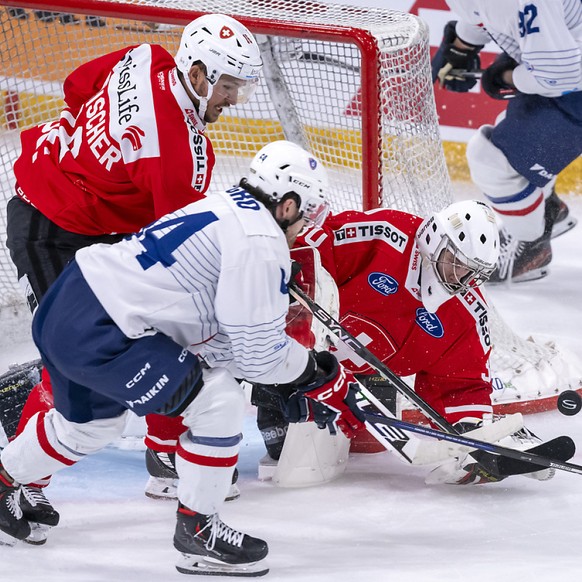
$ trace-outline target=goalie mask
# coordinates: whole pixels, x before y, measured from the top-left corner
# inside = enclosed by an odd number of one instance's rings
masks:
[[[284,195],[290,193],[295,193],[300,199],[299,207],[300,217],[304,219],[307,227],[322,225],[330,210],[329,205],[326,199],[328,184],[327,172],[317,158],[299,146],[289,141],[281,140],[269,144],[261,149],[255,156],[250,165],[250,171],[246,182],[251,186],[257,188],[276,202],[280,202]]]
[[[492,209],[481,201],[462,201],[451,205],[424,221],[416,234],[418,248],[422,257],[421,290],[422,301],[426,309],[432,313],[436,312],[439,306],[458,293],[462,293],[487,281],[494,269],[499,255],[499,238],[498,229]]]
[[[222,75],[228,75],[240,81],[237,85],[236,103],[247,103],[254,93],[259,82],[259,77],[262,67],[262,61],[257,43],[250,31],[235,19],[222,14],[210,14],[198,18],[187,25],[184,29],[175,59],[178,70],[182,73],[188,88],[200,102],[199,115],[203,120],[208,102],[218,81]],[[208,81],[207,96],[198,95],[189,79],[189,73],[192,65],[200,60],[206,67],[206,77]]]

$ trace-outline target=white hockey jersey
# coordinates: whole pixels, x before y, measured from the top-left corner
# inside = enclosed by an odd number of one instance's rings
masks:
[[[572,0],[447,0],[447,4],[460,18],[456,28],[457,36],[472,44],[485,44],[492,40],[520,64],[513,72],[513,81],[519,92],[554,97],[582,89],[582,1]]]
[[[139,233],[114,245],[94,245],[77,252],[76,258],[83,275],[108,314],[128,337],[136,338],[161,332],[204,359],[210,366],[227,368],[236,377],[267,384],[291,382],[299,377],[306,367],[308,355],[306,348],[287,336],[285,330],[289,299],[287,285],[290,275],[290,256],[285,236],[269,212],[242,188],[234,187],[225,192],[213,194],[164,217],[145,228]]]

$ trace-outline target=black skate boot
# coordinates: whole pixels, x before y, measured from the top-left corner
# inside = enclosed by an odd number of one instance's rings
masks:
[[[21,506],[23,514],[31,526],[31,534],[24,541],[33,545],[41,545],[47,542],[48,531],[59,523],[60,515],[53,507],[44,494],[43,488],[29,485],[24,485],[22,489]]]
[[[551,195],[546,201],[546,216],[550,215],[549,218],[553,220],[551,235],[551,238],[555,238],[567,232],[576,226],[577,222],[576,218],[570,215],[568,206],[560,199],[554,189]]]
[[[507,231],[503,230],[500,233],[500,254],[497,265],[488,282],[493,284],[505,282],[509,280],[516,283],[540,279],[546,276],[549,271],[548,266],[552,258],[552,252],[550,240],[550,233],[545,233],[537,240],[530,242],[515,240]]]
[[[548,266],[552,258],[551,239],[572,229],[577,223],[576,219],[570,216],[568,206],[553,192],[545,202],[545,221],[544,232],[540,238],[531,242],[519,241],[515,239],[504,229],[500,231],[500,255],[497,267],[489,279],[489,283],[501,283],[509,279],[513,282],[522,282],[535,280],[545,277],[549,271]]]
[[[207,515],[197,513],[179,504],[177,515],[177,523],[174,538],[174,547],[182,553],[183,558],[176,566],[178,571],[185,574],[197,574],[254,577],[265,575],[269,570],[261,561],[268,555],[268,547],[266,542],[233,529],[222,522],[217,514]]]
[[[0,464],[0,545],[14,545],[17,540],[22,540],[28,537],[31,532],[31,528],[28,522],[23,515],[20,503],[21,497],[21,486],[13,482]]]
[[[148,448],[146,451],[146,468],[150,476],[145,488],[145,495],[153,499],[162,500],[177,500],[177,485],[178,475],[175,468],[175,453],[161,453]],[[232,501],[240,497],[240,490],[236,484],[238,479],[238,471],[235,467],[233,474],[231,487],[224,501]]]
[[[166,453],[158,452],[148,448],[145,455],[146,464],[146,468],[150,476],[145,488],[145,495],[153,499],[172,500],[177,500],[177,483],[178,475],[175,468],[175,453]]]

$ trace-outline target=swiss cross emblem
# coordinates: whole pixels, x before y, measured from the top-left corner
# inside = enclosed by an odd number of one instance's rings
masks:
[[[202,184],[204,181],[204,175],[202,174],[197,174],[196,178],[195,179],[195,184],[198,185]]]
[[[224,39],[232,37],[234,33],[233,32],[227,25],[223,26],[219,34],[220,38]]]
[[[346,228],[346,237],[348,238],[352,238],[356,236],[357,234],[357,232],[355,228],[349,227],[351,228]]]

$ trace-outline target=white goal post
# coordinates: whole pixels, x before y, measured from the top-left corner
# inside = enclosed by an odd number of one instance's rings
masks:
[[[205,12],[226,13],[239,19],[257,36],[265,63],[264,80],[251,103],[231,109],[207,130],[218,156],[212,188],[226,188],[243,176],[253,154],[267,142],[284,138],[300,143],[322,159],[330,171],[333,210],[390,206],[424,216],[452,202],[449,179],[440,137],[430,72],[430,57],[427,26],[419,17],[387,9],[354,7],[306,0],[67,0],[52,2],[0,0],[0,15],[3,33],[0,39],[0,319],[6,339],[9,320],[18,334],[26,335],[28,323],[19,324],[18,314],[27,315],[5,243],[5,207],[14,190],[12,164],[19,152],[19,132],[31,125],[55,119],[63,106],[62,83],[66,76],[81,63],[116,49],[145,42],[161,44],[173,54],[177,49],[183,25]],[[526,401],[549,402],[564,388],[579,388],[582,375],[576,360],[549,346],[535,346],[518,338],[495,315],[490,324],[494,346],[492,362],[494,375],[502,379],[496,394],[498,408]]]

